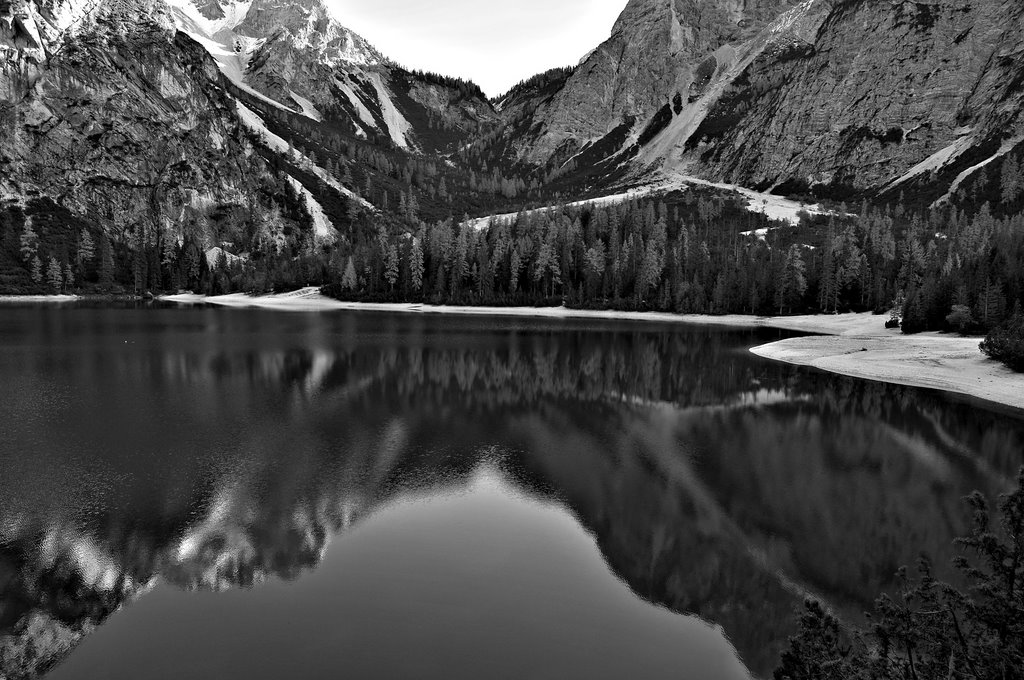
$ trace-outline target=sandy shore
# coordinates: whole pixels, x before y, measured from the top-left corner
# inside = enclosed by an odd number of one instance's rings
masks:
[[[35,295],[15,296],[17,295],[6,296],[0,295],[0,304],[49,303],[64,303],[78,301],[81,297],[74,295]]]
[[[956,392],[1018,408],[1024,409],[1024,374],[1015,373],[982,355],[979,349],[980,339],[941,334],[903,335],[898,331],[884,329],[886,317],[869,314],[818,315],[780,317],[679,315],[663,313],[576,310],[563,308],[433,306],[418,304],[375,304],[343,302],[322,296],[315,287],[285,294],[256,297],[240,294],[212,297],[190,295],[166,296],[159,299],[185,304],[211,304],[229,307],[250,307],[288,311],[317,311],[348,310],[566,319],[603,319],[708,325],[742,328],[775,328],[819,335],[786,339],[750,349],[758,356],[794,364],[809,366],[853,377]]]
[[[839,335],[851,331],[866,332],[872,327],[882,333],[900,335],[884,329],[885,317],[867,314],[847,315],[816,315],[785,317],[759,317],[748,315],[682,315],[669,313],[571,309],[564,307],[501,307],[445,305],[441,306],[413,303],[379,303],[345,302],[321,295],[318,288],[311,287],[283,294],[254,296],[239,293],[220,296],[205,296],[188,293],[184,294],[161,296],[158,300],[183,304],[207,304],[228,307],[269,309],[284,311],[374,311],[404,313],[566,319],[595,319],[751,328],[764,327],[811,333]]]
[[[983,355],[979,350],[980,338],[931,333],[905,336],[896,331],[878,330],[874,324],[861,326],[852,320],[861,315],[841,315],[835,319],[849,319],[850,328],[814,329],[793,327],[793,329],[832,333],[826,336],[814,336],[786,339],[750,349],[753,353],[766,358],[812,367],[854,377],[955,392],[1024,410],[1024,374],[1016,373]]]

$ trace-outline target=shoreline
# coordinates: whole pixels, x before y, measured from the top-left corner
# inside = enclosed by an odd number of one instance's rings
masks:
[[[0,304],[42,303],[60,304],[79,301],[84,298],[77,295],[0,295]]]
[[[815,368],[851,377],[956,393],[1024,411],[1024,376],[983,355],[979,348],[980,338],[933,333],[905,336],[899,330],[884,328],[886,317],[869,313],[781,317],[681,315],[655,312],[623,312],[611,310],[577,310],[564,308],[438,306],[408,303],[369,303],[343,302],[322,296],[314,287],[291,293],[258,297],[237,294],[210,298],[195,295],[169,296],[158,299],[185,304],[212,304],[222,306],[298,311],[323,311],[340,310],[565,319],[595,319],[745,328],[768,328],[808,334],[750,348],[751,353],[766,359]]]
[[[293,292],[255,297],[241,293],[211,297],[192,294],[160,296],[156,300],[184,305],[212,305],[231,308],[249,308],[296,312],[354,311],[554,319],[608,320],[755,329],[768,328],[807,334],[750,348],[749,352],[766,359],[809,367],[856,378],[951,392],[1024,411],[1024,376],[983,355],[979,348],[980,338],[933,333],[905,336],[897,329],[884,329],[886,317],[869,313],[781,317],[684,315],[656,312],[626,312],[611,310],[579,310],[562,307],[504,307],[440,306],[411,303],[371,303],[345,302],[322,296],[317,288],[306,288]],[[76,296],[0,296],[0,302],[71,302],[82,299]]]
[[[342,310],[532,318],[613,320],[742,328],[768,328],[809,334],[749,348],[750,352],[762,358],[815,368],[851,377],[956,393],[1024,411],[1024,376],[983,355],[979,348],[980,338],[931,333],[906,336],[897,329],[885,329],[886,316],[869,313],[780,317],[684,315],[654,312],[625,312],[610,310],[579,310],[564,308],[439,306],[410,303],[370,303],[344,302],[320,295],[317,288],[307,288],[296,292],[258,297],[236,294],[209,298],[195,295],[166,296],[158,299],[181,304],[211,304],[228,307],[269,309],[287,311],[323,311]]]
[[[321,295],[318,288],[311,287],[287,293],[256,296],[239,293],[217,296],[206,296],[189,293],[156,297],[158,301],[187,305],[211,305],[233,308],[245,308],[300,312],[327,311],[351,311],[554,319],[607,320],[714,326],[734,328],[766,328],[814,334],[835,335],[873,322],[884,331],[884,317],[870,314],[842,315],[814,315],[783,317],[762,317],[750,315],[712,315],[606,310],[575,309],[564,307],[433,305],[421,303],[374,303],[341,301]]]
[[[790,364],[810,367],[845,376],[913,387],[946,391],[1024,411],[1024,374],[1017,373],[982,354],[979,348],[981,338],[931,333],[910,336],[867,333],[812,336],[804,336],[786,339],[751,348],[750,352],[761,357]]]

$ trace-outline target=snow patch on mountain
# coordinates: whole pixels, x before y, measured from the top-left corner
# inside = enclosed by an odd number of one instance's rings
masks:
[[[817,204],[809,205],[768,193],[759,192],[736,185],[714,182],[680,174],[666,173],[659,176],[648,184],[610,195],[568,203],[564,207],[600,207],[618,204],[647,196],[688,189],[693,186],[707,187],[738,194],[747,201],[745,207],[749,212],[761,213],[772,220],[797,225],[803,212],[813,215],[829,214],[824,208]],[[462,224],[474,229],[482,229],[502,223],[510,224],[521,214],[542,214],[562,206],[549,206],[518,213],[507,213],[472,219]],[[752,235],[762,236],[755,232],[747,232]]]
[[[284,155],[289,152],[289,145],[287,141],[270,131],[258,114],[240,102],[236,101],[236,105],[240,119],[244,125],[261,136],[270,148]],[[374,206],[363,198],[344,186],[321,167],[313,163],[311,159],[292,148],[292,159],[297,161],[300,166],[316,175],[320,179],[346,197],[357,202],[365,208],[375,212]]]
[[[288,176],[287,179],[298,192],[304,197],[307,209],[313,221],[315,234],[318,239],[332,241],[337,238],[337,231],[324,211],[321,205],[312,194],[294,177]],[[287,154],[289,147],[288,142],[270,131],[256,113],[240,102],[235,101],[240,119],[246,127],[261,135],[270,147],[283,154]],[[324,171],[311,163],[308,159],[294,151],[301,164],[303,159],[311,170],[318,170],[326,175]],[[346,195],[358,198],[346,190]],[[344,189],[338,186],[339,190]]]
[[[324,211],[321,205],[308,189],[307,189],[294,177],[288,176],[288,180],[292,185],[303,197],[305,201],[307,210],[313,221],[314,233],[318,240],[325,241],[333,241],[337,236],[336,230]]]
[[[69,0],[64,2],[55,3],[49,8],[49,21],[59,32],[64,32],[87,19],[100,4],[97,0]]]
[[[361,127],[357,127],[357,135],[364,138],[367,136],[367,130],[376,130],[377,124],[372,114],[362,100],[352,88],[350,84],[346,78],[339,77],[334,80],[335,84],[341,92],[349,101],[355,110],[358,118],[357,122]]]
[[[323,118],[312,102],[293,91],[289,91],[289,95],[301,108],[304,115],[318,122],[322,122]]]
[[[204,17],[191,0],[166,0],[171,8],[177,29],[186,34],[206,49],[223,73],[235,86],[260,100],[286,111],[297,113],[294,109],[265,95],[247,84],[244,77],[251,56],[266,40],[234,35],[233,29],[246,15],[252,4],[252,0],[221,5],[225,12],[225,18],[212,20]]]
[[[662,183],[655,183],[650,185],[632,188],[618,193],[590,199],[586,199],[564,204],[565,207],[604,207],[618,204],[653,194],[664,193],[670,189]],[[546,213],[563,206],[549,206],[516,213],[507,213],[477,218],[463,222],[461,226],[467,226],[472,229],[478,230],[501,224],[511,224],[520,215],[536,215]]]
[[[755,212],[763,214],[772,220],[789,222],[794,225],[799,224],[800,219],[799,215],[802,211],[812,215],[828,214],[826,210],[818,204],[809,205],[769,193],[759,192],[737,185],[713,182],[693,177],[682,175],[678,175],[667,180],[670,184],[674,181],[680,186],[695,185],[715,188],[739,194],[747,200],[746,209],[750,212]]]
[[[406,149],[410,148],[409,136],[412,130],[412,125],[401,113],[393,102],[391,93],[383,82],[380,73],[373,72],[367,74],[368,79],[375,88],[383,117],[392,141],[401,148]]]
[[[884,187],[883,191],[889,190],[913,178],[925,173],[939,170],[954,160],[971,147],[975,141],[971,134],[972,130],[968,129],[959,139],[949,146],[945,147],[923,161],[914,166],[903,175],[897,178]]]
[[[248,93],[283,110],[302,114],[319,123],[323,118],[309,99],[290,89],[289,94],[297,108],[267,96],[246,83],[246,74],[252,56],[273,38],[288,40],[294,49],[309,51],[311,60],[333,67],[348,65],[368,66],[383,63],[383,58],[369,43],[336,22],[321,3],[316,3],[310,8],[298,3],[291,6],[272,4],[266,0],[223,0],[219,6],[222,16],[210,19],[200,11],[193,0],[166,0],[177,28],[202,45],[216,61],[222,72],[233,84]],[[258,30],[254,32],[249,15],[259,13],[257,23],[264,20],[263,13],[280,13],[289,19],[288,26],[273,26],[279,34],[260,35]]]
[[[1010,152],[1019,144],[1024,140],[1024,136],[1016,136],[1004,142],[996,153],[990,157],[960,173],[951,184],[947,192],[939,199],[933,203],[931,207],[937,207],[943,203],[950,200],[964,181],[976,172]]]
[[[353,108],[356,133],[360,138],[381,132],[402,149],[414,149],[412,125],[401,112],[387,78],[387,60],[367,41],[340,24],[321,0],[226,0],[201,10],[195,0],[166,0],[176,27],[203,46],[215,60],[223,74],[236,86],[248,94],[285,111],[297,113],[322,123],[323,117],[313,100],[322,104],[320,97],[325,84],[321,79],[327,71],[333,74],[333,83]],[[268,68],[270,80],[285,79],[284,91],[261,92],[258,83]],[[258,69],[258,74],[251,73],[249,68]]]

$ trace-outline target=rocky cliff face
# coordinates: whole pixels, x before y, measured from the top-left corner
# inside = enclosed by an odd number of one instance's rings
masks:
[[[953,166],[965,170],[1005,153],[1024,138],[1021,113],[1024,102],[1024,6],[1012,0],[974,3],[951,0],[926,2],[836,2],[812,42],[762,56],[726,88],[699,129],[685,143],[698,172],[757,187],[775,187],[789,183],[796,187],[816,187],[838,192],[885,188]],[[684,140],[675,138],[673,154]]]
[[[729,0],[631,0],[618,19],[610,38],[587,56],[555,96],[539,105],[532,124],[533,137],[520,146],[520,159],[541,164],[560,151],[567,154],[586,144],[595,142],[625,123],[635,132],[656,112],[678,96],[684,99],[705,86],[723,64],[733,60],[738,49],[770,21],[796,4],[798,0]]]
[[[124,0],[88,5],[68,0],[48,0],[44,2],[25,1],[7,7],[0,29],[0,138],[0,194],[20,200],[41,195],[104,227],[114,238],[142,232],[147,239],[167,230],[180,233],[191,214],[218,208],[259,206],[262,194],[283,190],[242,135],[233,104],[218,86],[218,69],[200,45],[175,31],[170,12],[160,0]],[[200,237],[211,242],[215,235],[207,233]]]
[[[696,176],[757,188],[848,196],[942,184],[938,195],[954,193],[968,176],[1012,150],[1024,137],[1020,115],[1024,102],[1024,6],[1010,0],[976,3],[953,0],[873,2],[853,0],[721,2],[632,0],[621,15],[611,38],[586,58],[558,92],[524,105],[530,121],[515,145],[514,159],[531,164],[560,163],[585,149],[602,148],[602,156],[628,160],[634,177],[657,171]]]

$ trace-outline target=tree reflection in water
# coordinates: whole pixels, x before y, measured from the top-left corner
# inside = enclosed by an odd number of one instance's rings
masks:
[[[4,448],[0,457],[0,675],[32,678],[62,658],[87,633],[158,578],[184,589],[248,588],[271,578],[296,579],[321,562],[332,536],[411,491],[434,491],[464,485],[487,457],[497,456],[506,475],[524,491],[562,503],[594,537],[609,566],[636,594],[652,602],[720,624],[749,668],[765,676],[792,630],[794,607],[812,592],[853,622],[893,580],[896,569],[926,552],[941,568],[950,561],[953,537],[965,529],[960,498],[975,487],[991,494],[1007,487],[1022,459],[1024,424],[1017,413],[1001,413],[930,392],[837,377],[762,361],[743,351],[766,335],[695,328],[377,316],[295,316],[203,310],[77,310],[62,315],[21,309],[0,322],[0,373],[14,398],[0,401]]]

